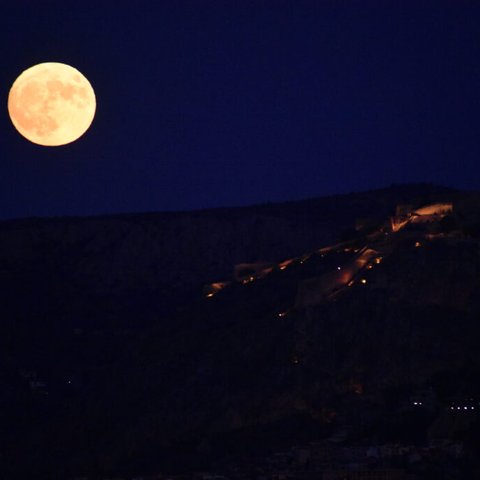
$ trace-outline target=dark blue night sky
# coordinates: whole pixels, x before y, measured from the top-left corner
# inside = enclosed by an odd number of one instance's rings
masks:
[[[185,1],[181,0],[60,2],[37,0],[0,2],[0,93],[4,107],[0,116],[0,218],[193,209],[290,200],[387,186],[392,183],[427,182],[472,189],[480,189],[480,2],[444,1],[313,1],[291,0]],[[9,88],[20,72],[32,65],[47,61],[65,62],[79,69],[91,82],[97,94],[97,114],[91,128],[77,143],[50,149],[31,144],[13,129],[6,107]]]

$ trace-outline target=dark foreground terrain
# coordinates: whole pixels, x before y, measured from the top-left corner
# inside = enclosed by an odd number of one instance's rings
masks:
[[[0,478],[162,478],[316,478],[331,479],[474,478],[480,470],[479,454],[480,366],[480,195],[426,185],[415,185],[291,203],[184,213],[126,215],[86,218],[27,219],[0,223]]]

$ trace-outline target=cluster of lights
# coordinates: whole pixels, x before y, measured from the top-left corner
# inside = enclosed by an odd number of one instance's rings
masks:
[[[253,282],[255,279],[255,277],[251,276],[247,278],[242,280],[243,285],[244,284],[247,284]]]
[[[289,265],[295,262],[299,262],[301,264],[305,263],[311,256],[311,254],[306,254],[301,257],[296,259],[289,259],[277,264],[277,268],[282,271],[286,270]],[[242,279],[240,283],[245,284],[251,283],[262,276],[256,277],[252,275]],[[345,252],[350,252],[359,253],[360,248],[347,247],[342,250]],[[327,247],[319,250],[320,256],[323,259],[326,255],[326,250],[327,252],[332,249]],[[205,294],[205,298],[212,298],[217,292],[217,288]],[[289,312],[279,312],[277,317],[285,317]],[[377,264],[381,263],[383,257],[378,257],[373,261]],[[354,285],[355,281],[352,278],[347,284],[349,288]],[[359,280],[362,285],[367,284],[367,280],[363,278]],[[271,272],[273,268],[267,269],[261,273],[267,274]],[[337,272],[342,270],[342,266],[337,266],[336,268]],[[374,265],[370,264],[365,268],[372,269]],[[218,284],[212,284],[212,286],[216,286]],[[223,288],[224,284],[220,287]]]
[[[375,264],[380,264],[383,259],[382,257],[376,257],[374,261]],[[366,278],[362,278],[359,280],[361,284],[365,285],[367,284],[367,280]],[[352,278],[347,284],[348,287],[352,287],[354,284],[355,282]],[[366,267],[367,270],[371,270],[373,268],[373,264],[368,264]],[[341,270],[341,267],[337,267],[337,270]]]
[[[208,285],[208,289],[205,293],[205,297],[207,298],[211,298],[219,292],[224,288],[228,286],[231,282],[216,282]]]
[[[456,407],[452,406],[451,405],[450,410],[474,410],[475,408],[474,406],[468,407],[469,406],[460,407],[462,406],[458,406]]]

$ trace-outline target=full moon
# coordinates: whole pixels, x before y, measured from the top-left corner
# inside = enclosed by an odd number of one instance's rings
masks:
[[[8,100],[8,111],[13,124],[20,134],[32,142],[44,146],[56,146],[68,144],[76,140],[85,133],[91,124],[95,115],[96,105],[95,93],[90,83],[77,69],[62,63],[49,62],[36,65],[22,72],[15,81],[10,90]]]

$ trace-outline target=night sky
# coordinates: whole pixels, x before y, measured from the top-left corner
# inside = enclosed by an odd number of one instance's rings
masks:
[[[322,1],[282,0],[194,1],[173,0],[141,1],[5,1],[0,1],[0,94],[3,106],[0,117],[0,218],[61,215],[83,215],[142,211],[183,210],[289,200],[382,187],[395,183],[427,182],[472,189],[480,188],[480,119],[480,1]],[[92,83],[97,97],[97,115],[89,131],[75,143],[53,149],[32,144],[18,134],[9,120],[6,104],[10,86],[23,69],[47,60],[68,63],[81,71]]]

